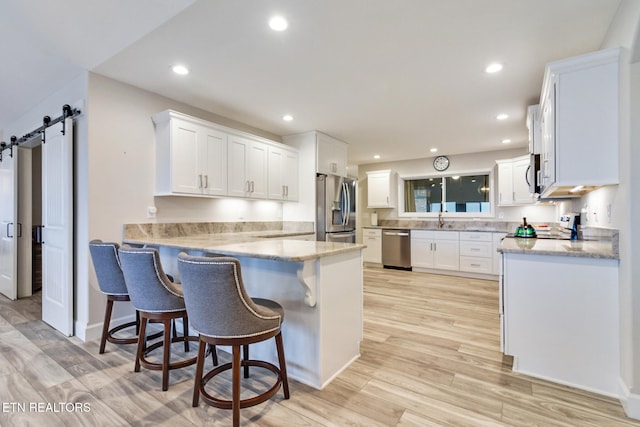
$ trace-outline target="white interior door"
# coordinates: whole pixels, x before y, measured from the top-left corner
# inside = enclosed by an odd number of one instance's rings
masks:
[[[2,154],[2,162],[0,162],[0,293],[13,300],[17,299],[17,244],[18,240],[15,236],[18,231],[16,224],[17,212],[17,190],[16,169],[18,150],[14,149],[13,158],[9,154],[9,150],[5,150]]]
[[[73,334],[73,129],[73,120],[67,117],[63,133],[62,121],[46,129],[45,134],[45,141],[42,146],[42,216],[43,232],[42,255],[42,320],[69,337]]]

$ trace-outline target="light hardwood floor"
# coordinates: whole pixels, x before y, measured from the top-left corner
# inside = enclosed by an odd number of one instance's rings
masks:
[[[365,269],[364,310],[364,338],[359,359],[321,392],[291,380],[291,400],[283,400],[281,391],[272,401],[240,411],[243,425],[270,426],[458,426],[619,426],[640,424],[627,418],[616,400],[512,373],[510,359],[499,352],[497,282],[381,269]],[[231,412],[205,406],[191,407],[194,366],[172,372],[168,392],[160,391],[160,372],[142,369],[140,373],[133,373],[134,346],[117,346],[107,342],[107,353],[98,355],[98,342],[83,343],[76,339],[63,337],[39,320],[41,307],[39,296],[12,302],[0,297],[0,426],[7,426],[135,426],[231,425]],[[254,389],[264,387],[269,378],[255,370],[248,386]],[[59,403],[79,403],[85,411],[66,412],[70,407]],[[229,387],[228,380],[224,377],[217,385],[226,391]],[[32,403],[42,405],[30,413]],[[225,352],[219,354],[223,361],[229,360]]]

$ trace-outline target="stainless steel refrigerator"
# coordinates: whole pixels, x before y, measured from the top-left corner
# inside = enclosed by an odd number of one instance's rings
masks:
[[[316,199],[317,207],[316,230],[316,239],[319,241],[342,242],[355,243],[356,217],[356,181],[352,179],[329,175],[318,175],[316,179]]]

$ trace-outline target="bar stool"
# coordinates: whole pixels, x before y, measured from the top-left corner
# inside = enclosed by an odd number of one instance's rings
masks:
[[[109,329],[110,325],[114,302],[119,301],[130,301],[129,295],[118,256],[119,245],[117,243],[105,242],[96,239],[91,241],[89,245],[90,252],[98,282],[100,291],[107,296],[107,301],[100,343],[99,353],[104,354],[107,341],[116,344],[132,344],[138,342],[138,337],[126,338],[119,338],[114,335],[124,329],[135,326],[137,335],[139,331],[139,314],[136,310],[136,321],[121,324]]]
[[[192,406],[198,406],[200,395],[207,404],[224,409],[232,409],[233,425],[239,427],[240,409],[256,405],[272,398],[282,385],[285,399],[289,399],[289,391],[281,328],[284,317],[284,309],[274,301],[249,297],[242,282],[240,261],[230,257],[196,257],[181,253],[178,257],[178,268],[182,282],[186,307],[194,329],[199,332],[199,346]],[[240,367],[257,366],[272,371],[276,376],[275,384],[265,392],[251,398],[240,400]],[[270,338],[275,338],[279,367],[265,361],[240,359],[240,350],[242,346],[246,350],[249,344],[265,341]],[[232,346],[232,362],[216,367],[203,376],[206,344]],[[232,368],[232,400],[223,400],[210,395],[205,388],[206,384],[217,375]]]
[[[140,365],[150,370],[162,370],[162,391],[168,390],[169,371],[196,364],[196,357],[186,359],[171,363],[170,358],[171,343],[184,341],[185,352],[189,352],[189,341],[196,341],[197,337],[188,335],[188,318],[181,286],[172,282],[163,271],[158,251],[152,248],[139,248],[121,247],[119,251],[120,260],[127,288],[133,305],[139,311],[141,321],[134,372],[140,372]],[[163,340],[154,344],[147,348],[145,338],[147,322],[162,323],[164,329]],[[171,338],[171,322],[175,319],[182,319],[184,326],[184,336]],[[146,356],[150,351],[163,346],[163,357],[161,363],[149,361]]]

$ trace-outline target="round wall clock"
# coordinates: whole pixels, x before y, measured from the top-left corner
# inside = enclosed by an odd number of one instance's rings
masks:
[[[449,159],[445,156],[436,156],[433,162],[433,166],[435,170],[440,171],[444,171],[448,168],[450,163]]]

